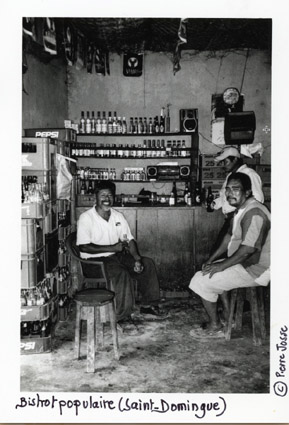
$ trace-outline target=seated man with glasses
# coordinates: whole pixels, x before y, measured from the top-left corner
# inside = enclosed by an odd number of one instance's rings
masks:
[[[202,270],[196,273],[190,283],[189,288],[200,296],[210,321],[204,329],[200,328],[192,329],[190,335],[197,337],[208,336],[223,337],[222,325],[217,310],[217,301],[220,294],[224,307],[224,317],[228,320],[229,306],[227,292],[235,288],[256,286],[256,281],[270,266],[270,211],[253,197],[250,176],[237,172],[229,176],[226,187],[226,196],[228,203],[236,209],[231,227],[220,244],[203,265]],[[269,281],[262,281],[262,285],[267,285]],[[223,255],[223,259],[218,261]]]

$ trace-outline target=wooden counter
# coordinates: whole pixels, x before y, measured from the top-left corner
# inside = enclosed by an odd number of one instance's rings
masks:
[[[188,274],[193,275],[196,270],[200,269],[202,264],[208,257],[212,245],[216,239],[224,220],[223,213],[219,210],[209,214],[204,207],[188,207],[184,205],[175,207],[161,206],[148,207],[144,206],[124,207],[120,207],[116,206],[115,209],[123,213],[129,224],[133,235],[137,240],[141,255],[152,257],[157,267],[158,273],[163,276],[168,276],[175,273],[178,270],[183,270]],[[77,219],[80,214],[88,209],[88,207],[76,207],[76,213]]]

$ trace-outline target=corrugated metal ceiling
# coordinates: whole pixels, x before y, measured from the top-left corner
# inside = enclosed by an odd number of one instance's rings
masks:
[[[180,18],[65,18],[63,23],[68,23],[83,34],[88,40],[93,42],[100,48],[104,48],[112,52],[116,52],[121,53],[127,51],[138,50],[173,52],[176,46],[178,39],[178,31],[180,23]],[[272,21],[269,19],[227,19],[189,18],[186,25],[187,33],[187,43],[182,45],[182,50],[189,50],[208,51],[244,48],[249,48],[267,50],[271,50],[271,41]]]

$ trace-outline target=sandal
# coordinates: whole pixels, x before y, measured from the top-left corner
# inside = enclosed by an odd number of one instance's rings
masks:
[[[214,339],[221,338],[225,338],[224,329],[222,328],[214,330],[204,329],[200,328],[198,329],[191,329],[190,334],[190,336],[194,337],[196,339],[209,339],[216,338]]]
[[[142,314],[146,314],[158,316],[164,315],[163,314],[160,310],[158,306],[151,306],[149,307],[140,307],[140,313]]]

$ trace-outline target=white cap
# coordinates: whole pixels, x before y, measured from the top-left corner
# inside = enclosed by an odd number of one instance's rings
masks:
[[[221,161],[230,156],[240,158],[240,155],[241,157],[239,150],[235,147],[231,146],[227,146],[223,148],[223,149],[214,159],[215,162],[217,162]]]

